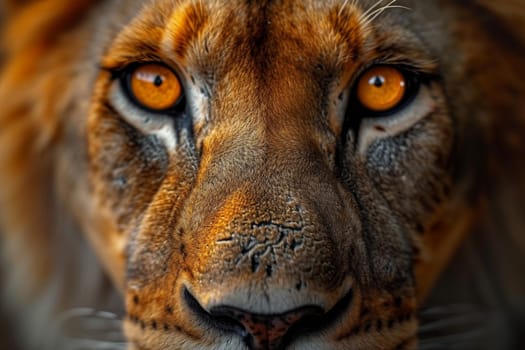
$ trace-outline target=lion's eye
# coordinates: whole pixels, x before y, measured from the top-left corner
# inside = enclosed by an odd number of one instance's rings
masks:
[[[364,73],[357,82],[356,97],[361,106],[373,113],[385,113],[393,110],[400,106],[406,99],[409,88],[409,82],[403,71],[391,66],[374,66]]]
[[[157,63],[146,63],[134,67],[126,71],[123,77],[123,83],[126,91],[132,101],[142,108],[154,112],[161,112],[168,111],[177,107],[183,98],[183,89],[180,81],[174,72],[164,65]]]

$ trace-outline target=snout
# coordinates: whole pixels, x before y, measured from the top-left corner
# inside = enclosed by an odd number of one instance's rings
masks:
[[[146,245],[134,253],[128,266],[141,270],[141,274],[131,274],[128,283],[127,307],[130,321],[126,323],[128,336],[140,350],[183,350],[190,349],[223,350],[318,350],[411,349],[416,346],[417,320],[414,316],[416,305],[413,285],[397,278],[394,262],[389,257],[396,252],[390,248],[391,240],[380,242],[364,238],[370,231],[362,217],[354,196],[347,191],[321,161],[289,158],[301,163],[297,170],[283,173],[271,172],[260,163],[260,174],[251,169],[233,174],[218,171],[215,163],[201,165],[204,170],[174,221],[175,227],[170,231],[157,234],[154,246],[150,237],[156,235],[143,231],[140,235]],[[152,227],[166,231],[166,222],[157,222]],[[379,246],[377,257],[368,247]],[[372,216],[377,220],[385,212],[379,211]],[[379,269],[371,263],[389,268]],[[395,225],[381,225],[397,229]]]

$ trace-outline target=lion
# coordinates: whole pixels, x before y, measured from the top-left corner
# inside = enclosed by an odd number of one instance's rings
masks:
[[[524,347],[525,295],[525,110],[525,12],[521,1],[389,0],[117,0],[4,0],[0,12],[2,20],[0,64],[0,215],[2,315],[1,346],[10,349],[248,350],[427,349],[516,349]]]

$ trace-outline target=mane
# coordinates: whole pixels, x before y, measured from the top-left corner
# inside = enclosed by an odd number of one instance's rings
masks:
[[[480,6],[485,7],[487,11],[500,18],[501,22],[506,24],[508,30],[521,38],[521,43],[525,42],[525,10],[523,6],[523,2],[520,0],[508,0],[497,2],[486,0],[478,0]]]
[[[10,268],[17,267],[3,278],[2,287],[6,286],[4,300],[13,301],[23,312],[35,314],[35,325],[25,325],[37,333],[37,324],[44,324],[50,313],[66,309],[81,302],[81,296],[90,295],[87,303],[98,304],[97,299],[107,300],[114,297],[112,289],[83,238],[71,213],[60,201],[56,160],[64,127],[63,114],[69,107],[66,83],[56,82],[56,74],[70,74],[59,64],[74,58],[75,53],[58,46],[59,41],[67,35],[75,35],[73,28],[97,6],[95,0],[26,0],[22,1],[4,1],[0,11],[0,96],[10,96],[10,100],[3,100],[0,116],[0,220],[4,237],[10,237],[0,244],[0,258],[8,259]],[[465,143],[458,147],[462,155],[458,160],[458,166],[468,180],[465,190],[473,205],[479,208],[480,213],[470,235],[428,299],[427,307],[456,303],[475,304],[489,315],[504,323],[518,334],[525,331],[524,322],[512,322],[513,318],[524,317],[515,310],[523,310],[525,290],[525,132],[525,63],[525,10],[521,0],[468,0],[457,6],[474,15],[481,28],[495,33],[486,35],[490,42],[483,42],[496,57],[482,57],[477,64],[493,71],[484,76],[473,104],[480,100],[479,120],[472,120],[464,125]],[[112,299],[104,305],[115,305]]]
[[[467,184],[461,187],[478,213],[470,234],[438,282],[427,302],[427,307],[446,309],[458,304],[465,306],[482,316],[477,320],[492,337],[489,343],[477,344],[481,347],[510,348],[522,348],[525,344],[518,341],[525,330],[523,322],[515,321],[523,318],[525,286],[525,184],[525,92],[523,56],[525,58],[525,8],[520,0],[509,0],[498,2],[486,0],[469,0],[451,5],[460,7],[461,15],[479,27],[480,37],[467,37],[469,48],[474,49],[469,67],[472,80],[457,88],[453,95],[470,94],[469,87],[473,87],[474,95],[467,110],[460,110],[464,115],[471,115],[460,131],[465,136],[462,144],[458,145],[459,156],[457,166]],[[460,328],[466,325],[461,323],[454,326]],[[452,336],[451,341],[458,340]]]
[[[88,16],[97,1],[87,0],[45,0],[39,1],[4,1],[0,14],[5,20],[0,23],[0,95],[10,97],[3,100],[0,116],[0,163],[2,167],[0,174],[0,260],[6,260],[0,271],[2,282],[0,303],[10,316],[15,338],[24,339],[30,348],[41,348],[42,344],[32,344],[31,341],[48,338],[53,331],[49,323],[53,315],[73,307],[88,306],[110,309],[109,305],[120,305],[111,285],[100,267],[94,254],[85,241],[71,212],[61,201],[61,186],[57,160],[66,125],[62,119],[71,106],[73,94],[67,79],[57,80],[57,76],[75,76],[74,68],[62,63],[73,61],[77,52],[59,45],[62,39],[76,37],[75,26]],[[49,324],[49,329],[43,329],[42,324]]]

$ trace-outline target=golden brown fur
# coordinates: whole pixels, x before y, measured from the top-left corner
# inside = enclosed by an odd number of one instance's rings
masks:
[[[120,346],[106,335],[116,327],[105,322],[99,334],[88,333],[70,311],[82,306],[120,313],[130,349],[249,349],[337,349],[381,349],[490,348],[513,349],[523,345],[525,250],[525,115],[521,102],[525,96],[525,14],[519,1],[399,1],[380,11],[387,1],[196,1],[154,0],[94,1],[4,1],[0,77],[0,220],[3,300],[16,335],[16,349],[67,349],[80,338],[91,338],[92,344]],[[375,62],[411,68],[428,79],[407,113],[426,113],[405,130],[383,136],[385,125],[350,122],[352,84],[364,68]],[[189,109],[173,118],[146,115],[125,101],[114,76],[134,62],[161,61],[178,71],[186,90]],[[315,321],[287,333],[256,318],[282,317],[288,310],[316,305]],[[257,316],[239,323],[230,308],[249,310]],[[268,332],[269,346],[241,333]],[[76,340],[62,340],[73,332]]]

